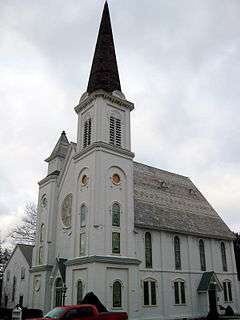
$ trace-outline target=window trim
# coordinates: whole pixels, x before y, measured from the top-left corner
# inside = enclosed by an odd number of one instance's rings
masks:
[[[44,235],[45,229],[44,231],[45,227],[44,223],[41,223],[40,230],[40,242],[43,242],[44,240]]]
[[[79,235],[79,254],[80,258],[81,256],[85,256],[87,253],[87,239],[86,232],[81,232]],[[84,251],[81,250],[82,248],[81,244],[84,243]],[[84,240],[84,242],[81,241]]]
[[[112,231],[112,254],[116,255],[120,255],[121,253],[121,233],[118,231]],[[118,234],[119,236],[119,252],[114,252],[113,249],[114,249],[113,246],[113,234]]]
[[[20,279],[23,280],[25,279],[25,275],[26,271],[25,273],[25,267],[21,267],[21,272]]]
[[[122,309],[123,307],[123,285],[121,280],[117,279],[113,281],[112,286],[112,309],[116,310],[117,309]],[[120,304],[122,305],[118,306],[114,306],[114,285],[117,283],[121,284],[120,285]]]
[[[87,224],[87,223],[86,219],[87,221],[88,208],[86,204],[84,203],[82,203],[80,207],[80,228],[85,228]],[[82,208],[84,208],[85,206],[85,224],[82,223]]]
[[[227,258],[226,251],[226,247],[224,242],[222,240],[220,245],[221,249],[221,253],[222,267],[223,272],[227,272],[228,270]]]
[[[228,279],[224,279],[226,280],[223,280],[222,285],[223,283],[223,297],[224,303],[229,303],[233,302],[233,298],[232,281]],[[230,291],[229,288],[229,284],[230,286]],[[224,298],[226,297],[227,299]],[[226,292],[225,289],[226,288]],[[225,286],[226,284],[226,287]]]
[[[119,202],[116,201],[112,203],[111,210],[112,224],[112,228],[114,228],[119,229],[121,226],[121,206]],[[114,206],[118,206],[119,212],[118,211],[119,217],[119,225],[114,225],[113,222],[113,210]]]
[[[205,248],[205,244],[203,239],[200,239],[199,242],[199,249],[200,265],[201,271],[206,271],[206,259]]]
[[[145,231],[144,241],[145,257],[145,268],[150,269],[154,268],[153,267],[152,256],[152,236],[150,232],[148,230],[146,233]],[[149,249],[149,266],[147,262],[148,256],[147,258],[148,252]],[[147,243],[149,240],[149,248],[147,247]],[[149,237],[149,238],[146,237],[150,236]]]
[[[142,280],[143,296],[142,301],[142,305],[144,308],[153,307],[157,307],[158,305],[158,296],[157,289],[158,285],[157,284],[157,280],[149,277]],[[147,283],[148,289],[148,296],[149,304],[145,304],[144,298],[145,300],[144,294],[145,286],[144,288],[145,283]],[[155,296],[156,304],[153,304],[151,285],[153,283],[154,283],[155,291]]]
[[[181,252],[181,241],[179,236],[177,235],[175,235],[173,240],[174,244],[174,260],[175,270],[182,270]],[[179,259],[179,266],[178,263],[178,257]],[[178,244],[177,242],[178,240]]]
[[[174,298],[174,305],[177,306],[183,306],[187,305],[186,292],[186,283],[184,279],[178,278],[173,281]],[[178,288],[178,293],[179,303],[176,302],[176,297],[175,284],[177,284]],[[182,289],[181,284],[183,283],[184,285],[184,300],[185,300],[183,303]]]
[[[81,301],[83,300],[84,296],[84,283],[82,279],[78,279],[76,283],[76,303],[77,305],[81,303],[82,302],[78,303],[79,302],[78,300],[79,296],[78,292],[79,294],[78,288],[79,290],[79,284],[81,281],[82,289],[81,287],[82,291],[82,297]]]

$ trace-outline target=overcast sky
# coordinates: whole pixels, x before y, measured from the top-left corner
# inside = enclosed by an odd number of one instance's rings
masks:
[[[232,230],[240,231],[240,119],[239,115],[240,99],[239,83],[240,79],[240,0],[109,0],[110,9],[122,89],[128,99],[136,104],[132,115],[132,149],[135,153],[135,160],[170,171],[189,176]],[[46,175],[47,165],[44,161],[50,154],[62,130],[66,130],[69,140],[76,141],[77,116],[74,111],[80,97],[86,89],[104,1],[96,0],[0,0],[0,124],[0,228],[3,237],[11,225],[17,223],[21,217],[26,203],[30,201],[37,202],[38,182]]]

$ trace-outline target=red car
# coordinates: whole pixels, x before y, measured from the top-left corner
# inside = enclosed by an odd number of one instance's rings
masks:
[[[39,319],[46,320],[52,319],[61,320],[127,320],[129,315],[125,312],[105,312],[99,313],[97,309],[94,305],[87,304],[83,304],[81,305],[63,306],[54,308],[54,309],[47,313],[44,317],[36,319],[30,319],[33,320],[41,320]]]

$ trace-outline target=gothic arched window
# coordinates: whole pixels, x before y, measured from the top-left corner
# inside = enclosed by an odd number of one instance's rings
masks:
[[[43,264],[43,247],[41,246],[39,247],[38,258],[38,263],[39,265]]]
[[[145,264],[146,268],[152,268],[152,241],[150,232],[146,232],[145,235]]]
[[[57,278],[55,284],[55,304],[56,308],[58,306],[62,306],[62,302],[63,288],[63,283],[61,278]]]
[[[232,302],[233,300],[232,296],[232,292],[231,281],[227,280],[226,279],[223,283],[224,299],[225,302]]]
[[[112,206],[112,226],[119,227],[120,227],[120,205],[118,203],[114,203]]]
[[[80,227],[85,227],[86,225],[87,209],[87,207],[84,203],[81,207],[80,212]]]
[[[12,301],[16,300],[15,299],[16,287],[16,276],[13,276],[13,280],[12,291]]]
[[[224,242],[221,242],[221,249],[222,263],[223,271],[227,271],[228,270],[227,265],[226,251]]]
[[[175,304],[177,305],[181,304],[185,304],[186,302],[185,288],[185,284],[184,280],[180,279],[178,279],[174,281],[174,288]]]
[[[122,307],[122,286],[120,281],[115,281],[113,284],[113,307],[118,307],[118,308]]]
[[[81,280],[78,280],[77,285],[77,304],[81,304],[83,297],[83,284]]]
[[[156,293],[156,281],[153,279],[147,279],[143,281],[143,293],[144,305],[147,306],[153,306],[157,304]]]
[[[206,271],[206,266],[205,251],[204,241],[201,238],[199,241],[199,249],[200,261],[201,271]]]
[[[40,229],[40,240],[41,242],[44,241],[44,225],[42,222]]]
[[[180,244],[180,240],[178,236],[175,236],[174,239],[174,247],[175,263],[175,269],[177,270],[181,270],[181,255]]]

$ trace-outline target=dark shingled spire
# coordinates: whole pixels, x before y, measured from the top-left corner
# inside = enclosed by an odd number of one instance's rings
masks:
[[[121,91],[120,79],[119,78],[117,63],[113,37],[111,25],[110,16],[107,0],[105,3],[97,41],[96,47],[91,70],[89,80],[87,91],[89,94],[96,90],[101,89],[111,93],[116,90]]]

